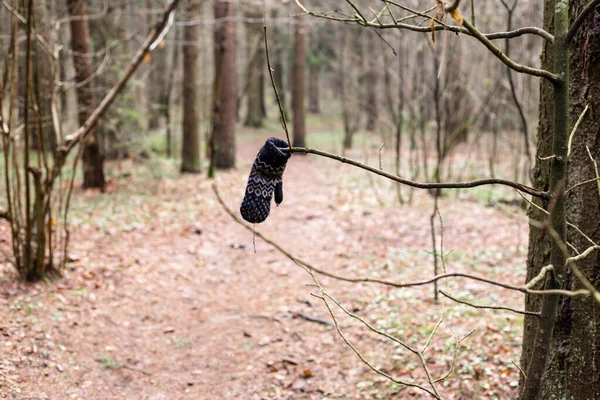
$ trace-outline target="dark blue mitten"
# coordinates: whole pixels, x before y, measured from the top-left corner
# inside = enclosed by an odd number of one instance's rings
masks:
[[[275,201],[278,205],[283,201],[282,180],[282,176],[286,166],[287,161],[291,155],[290,151],[281,150],[288,148],[288,142],[271,136],[260,150],[252,166],[246,188],[245,195],[240,208],[241,215],[247,222],[254,223],[260,223],[266,220],[270,212],[270,206],[273,193],[275,194]]]

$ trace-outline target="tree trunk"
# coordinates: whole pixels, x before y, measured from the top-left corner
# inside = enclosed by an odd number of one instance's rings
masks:
[[[561,297],[558,302],[555,325],[548,343],[548,359],[545,370],[541,371],[543,378],[536,398],[551,399],[600,399],[600,316],[600,305],[591,297]],[[566,188],[595,177],[594,167],[600,155],[600,124],[598,114],[600,107],[600,70],[597,66],[600,61],[600,38],[596,32],[600,22],[600,5],[587,18],[573,42],[570,54],[570,96],[569,119],[573,124],[579,117],[588,103],[590,109],[573,137],[567,169],[568,176]],[[598,244],[600,237],[598,222],[600,215],[600,187],[595,183],[580,186],[570,191],[566,200],[566,219]],[[538,157],[552,155],[553,123],[553,102],[554,92],[551,85],[542,80],[540,95],[540,123],[538,129],[538,151],[534,173],[534,186],[544,190],[550,189],[552,171],[548,160],[542,161]],[[545,232],[531,225],[530,230],[527,280],[538,274],[541,267],[551,263],[551,242]],[[521,364],[525,372],[537,367],[532,364],[531,356],[536,346],[539,322],[526,316]],[[600,288],[600,256],[597,251],[575,264],[596,288]],[[578,279],[568,269],[559,275],[563,289],[574,290],[583,288]],[[567,239],[580,253],[589,246],[589,242],[574,230],[567,230]],[[555,17],[554,0],[545,0],[544,29],[550,31]],[[551,45],[546,45],[542,57],[542,68],[552,70],[554,63]],[[526,296],[526,309],[539,311],[541,301],[539,297]],[[588,0],[571,0],[571,16],[578,15]],[[541,212],[531,211],[530,218],[539,221],[545,219]],[[525,392],[521,397],[526,398],[529,393]],[[549,205],[538,203],[547,209]]]
[[[444,107],[444,113],[443,117],[444,131],[442,143],[444,156],[446,155],[459,143],[467,142],[468,134],[468,129],[469,119],[472,115],[472,110],[470,97],[462,78],[462,57],[463,51],[461,41],[451,38],[447,45],[448,47],[447,52],[453,56],[447,58],[446,66],[443,66],[445,73],[445,86],[444,90],[447,95],[442,94],[443,100],[440,99]]]
[[[172,99],[174,95],[174,85],[176,73],[179,67],[179,60],[181,48],[178,40],[182,37],[179,29],[176,34],[176,39],[177,43],[173,45],[171,63],[171,67],[169,73],[169,77],[167,87],[168,98],[166,102],[168,106],[165,111],[166,123],[166,152],[167,158],[171,158],[173,154],[173,150],[172,117],[174,113],[174,107]],[[198,99],[197,95],[195,98]]]
[[[227,22],[221,22],[215,26],[214,36],[215,54],[215,73],[217,77],[215,87],[214,117],[211,150],[212,165],[217,168],[227,169],[235,167],[235,129],[237,112],[236,69],[236,23],[234,19],[235,13],[235,3],[229,2],[216,1],[214,7],[216,19],[228,18]]]
[[[353,144],[353,137],[360,127],[361,113],[358,105],[359,93],[360,89],[357,83],[362,75],[363,70],[361,66],[354,68],[347,68],[356,54],[355,50],[359,51],[357,59],[362,60],[360,50],[360,32],[354,28],[349,30],[343,30],[339,66],[340,97],[342,104],[342,116],[344,131],[343,150],[351,149]]]
[[[264,51],[262,24],[247,24],[247,40],[251,45],[248,46],[248,58],[247,89],[247,112],[244,125],[256,128],[262,127],[263,122],[261,92],[263,81],[260,76],[264,66],[262,55]],[[246,17],[253,18],[260,18],[261,13],[249,12]]]
[[[67,7],[72,18],[70,22],[71,28],[73,59],[75,71],[75,79],[78,84],[77,90],[79,123],[83,125],[95,107],[93,91],[94,87],[91,65],[89,30],[85,0],[67,0]],[[85,140],[83,154],[83,188],[98,188],[104,191],[105,185],[105,180],[103,167],[104,157],[101,152],[95,128],[92,128]]]
[[[320,77],[322,68],[320,64],[309,65],[309,72],[310,76],[308,86],[309,95],[309,99],[308,112],[315,114],[320,114]]]
[[[165,111],[168,107],[169,92],[168,87],[168,80],[164,78],[168,75],[168,48],[162,43],[152,51],[150,65],[149,63],[150,70],[149,79],[147,83],[148,97],[149,102],[148,106],[149,118],[149,124],[148,128],[151,130],[157,129],[161,127],[161,116],[165,116]],[[147,0],[147,9],[149,13],[154,9],[154,0]]]
[[[34,66],[36,70],[37,80],[35,87],[36,97],[39,107],[39,114],[42,140],[44,150],[50,150],[54,155],[57,145],[57,138],[52,117],[52,93],[54,89],[55,71],[58,67],[58,63],[55,64],[51,55],[39,47],[36,47]],[[52,29],[48,26],[48,22],[54,18],[49,18],[50,13],[45,0],[43,1],[38,1],[34,8],[35,24],[36,28],[44,39],[52,46],[54,42],[52,35]],[[37,142],[38,138],[34,138],[33,142]]]
[[[366,131],[374,131],[376,127],[378,116],[378,95],[377,97],[378,87],[377,88],[379,66],[378,64],[380,51],[379,40],[374,34],[367,35],[367,49],[368,59],[368,71],[366,77],[366,107],[367,118]]]
[[[305,28],[300,17],[296,19],[294,49],[293,73],[292,92],[293,131],[293,146],[300,147],[305,147],[306,143],[305,113],[304,96],[305,74],[306,53],[305,42]]]
[[[192,25],[184,27],[184,38],[183,61],[184,68],[183,87],[183,122],[182,126],[183,134],[181,172],[197,173],[201,171],[200,153],[199,114],[200,110],[199,107],[197,87],[198,87],[198,60],[199,50],[197,45],[200,32],[200,25]],[[186,14],[187,18],[191,20],[199,18],[200,14],[200,4],[193,0],[187,3]]]

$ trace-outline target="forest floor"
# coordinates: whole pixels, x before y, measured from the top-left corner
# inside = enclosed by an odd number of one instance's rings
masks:
[[[252,233],[234,221],[219,204],[205,175],[178,175],[176,166],[161,159],[122,161],[111,166],[111,182],[108,194],[76,191],[72,213],[71,260],[63,278],[53,283],[20,284],[8,263],[0,264],[0,399],[212,399],[431,398],[418,389],[397,385],[370,370],[342,340],[330,317],[309,274],[258,237],[254,251]],[[312,265],[348,277],[368,276],[404,282],[433,276],[430,223],[434,200],[428,193],[415,191],[411,204],[399,205],[393,184],[350,166],[311,156],[293,155],[284,174],[284,202],[256,229]],[[436,385],[446,399],[515,398],[523,317],[508,311],[476,309],[443,298],[435,305],[432,285],[401,289],[369,283],[350,283],[319,276],[321,285],[347,308],[376,327],[420,350],[433,337],[424,355],[433,378],[443,377],[451,368],[450,377]],[[488,205],[486,191],[450,192],[438,202],[443,225],[444,270],[468,273],[516,285],[524,283],[527,230],[523,212],[515,208]],[[394,377],[430,388],[416,356],[369,330],[331,303],[343,334],[371,364]],[[237,170],[219,173],[216,182],[227,205],[237,213],[252,160],[267,136],[255,134],[240,141]],[[466,279],[440,281],[439,288],[457,298],[479,304],[492,304],[522,309],[522,295]],[[8,227],[0,224],[0,246],[8,246]],[[348,154],[364,160],[361,149]],[[435,220],[440,245],[440,218]],[[377,163],[377,144],[371,162]]]

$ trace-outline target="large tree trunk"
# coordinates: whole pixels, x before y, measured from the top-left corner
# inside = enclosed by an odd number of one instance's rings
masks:
[[[561,297],[557,308],[557,318],[549,345],[548,360],[537,399],[600,399],[600,305],[591,297]],[[568,174],[566,188],[595,177],[594,166],[600,155],[600,125],[598,112],[600,105],[600,41],[596,27],[600,26],[600,5],[587,19],[574,40],[570,55],[570,97],[569,120],[574,124],[588,103],[590,108],[573,138],[567,170]],[[597,244],[600,240],[600,231],[597,224],[600,219],[600,187],[595,183],[580,186],[570,191],[566,201],[566,218]],[[553,117],[553,87],[542,80],[540,95],[540,124],[538,130],[538,157],[552,155]],[[530,231],[527,280],[538,274],[541,267],[550,264],[551,244],[547,233],[531,225]],[[526,372],[531,368],[530,359],[538,332],[538,320],[526,316],[521,365]],[[600,288],[600,254],[595,252],[578,262],[577,266],[596,288]],[[535,186],[546,191],[550,188],[551,171],[549,162],[537,158],[533,176]],[[567,239],[580,253],[591,245],[583,236],[573,230],[568,230]],[[544,28],[551,32],[554,14],[554,0],[545,0]],[[562,276],[562,288],[573,290],[583,287],[568,269]],[[552,46],[545,44],[542,60],[542,68],[553,70]],[[526,296],[526,309],[539,311],[541,302],[539,296]],[[571,0],[571,15],[578,15],[588,0]],[[545,218],[540,212],[531,211],[531,219],[539,221]],[[594,160],[589,157],[588,147]]]
[[[298,17],[295,29],[294,55],[293,68],[292,97],[293,127],[293,146],[300,147],[305,147],[306,143],[305,112],[304,96],[306,55],[305,40],[305,28],[302,23],[302,19]]]
[[[211,151],[215,152],[211,156],[214,167],[226,169],[235,167],[235,129],[237,112],[236,67],[236,23],[234,19],[235,13],[235,3],[216,0],[214,8],[216,20],[227,18],[227,22],[222,22],[216,25],[214,33],[215,57],[215,75],[216,73],[214,116]]]
[[[67,7],[72,18],[70,19],[74,67],[76,72],[75,78],[78,85],[77,90],[79,123],[83,124],[95,108],[95,104],[93,91],[94,87],[91,65],[89,30],[85,0],[67,0]],[[92,128],[85,140],[83,154],[83,173],[84,177],[83,188],[99,188],[104,191],[105,184],[104,169],[103,171],[104,158],[100,148],[95,128]]]
[[[200,154],[199,111],[200,113],[197,88],[198,86],[198,60],[199,50],[197,45],[200,32],[200,25],[185,26],[184,37],[183,64],[184,66],[183,89],[183,123],[182,128],[183,132],[182,159],[181,172],[197,173],[201,171]],[[192,0],[187,3],[186,15],[188,19],[193,20],[199,18],[200,14],[200,4],[194,0]]]

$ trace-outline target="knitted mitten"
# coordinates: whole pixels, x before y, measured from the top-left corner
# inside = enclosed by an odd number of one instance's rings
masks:
[[[260,150],[252,166],[246,188],[245,195],[240,208],[241,215],[247,221],[251,223],[261,223],[269,216],[271,200],[274,192],[277,206],[283,201],[282,180],[282,176],[291,153],[287,151],[282,151],[282,148],[288,148],[288,142],[271,136]]]

